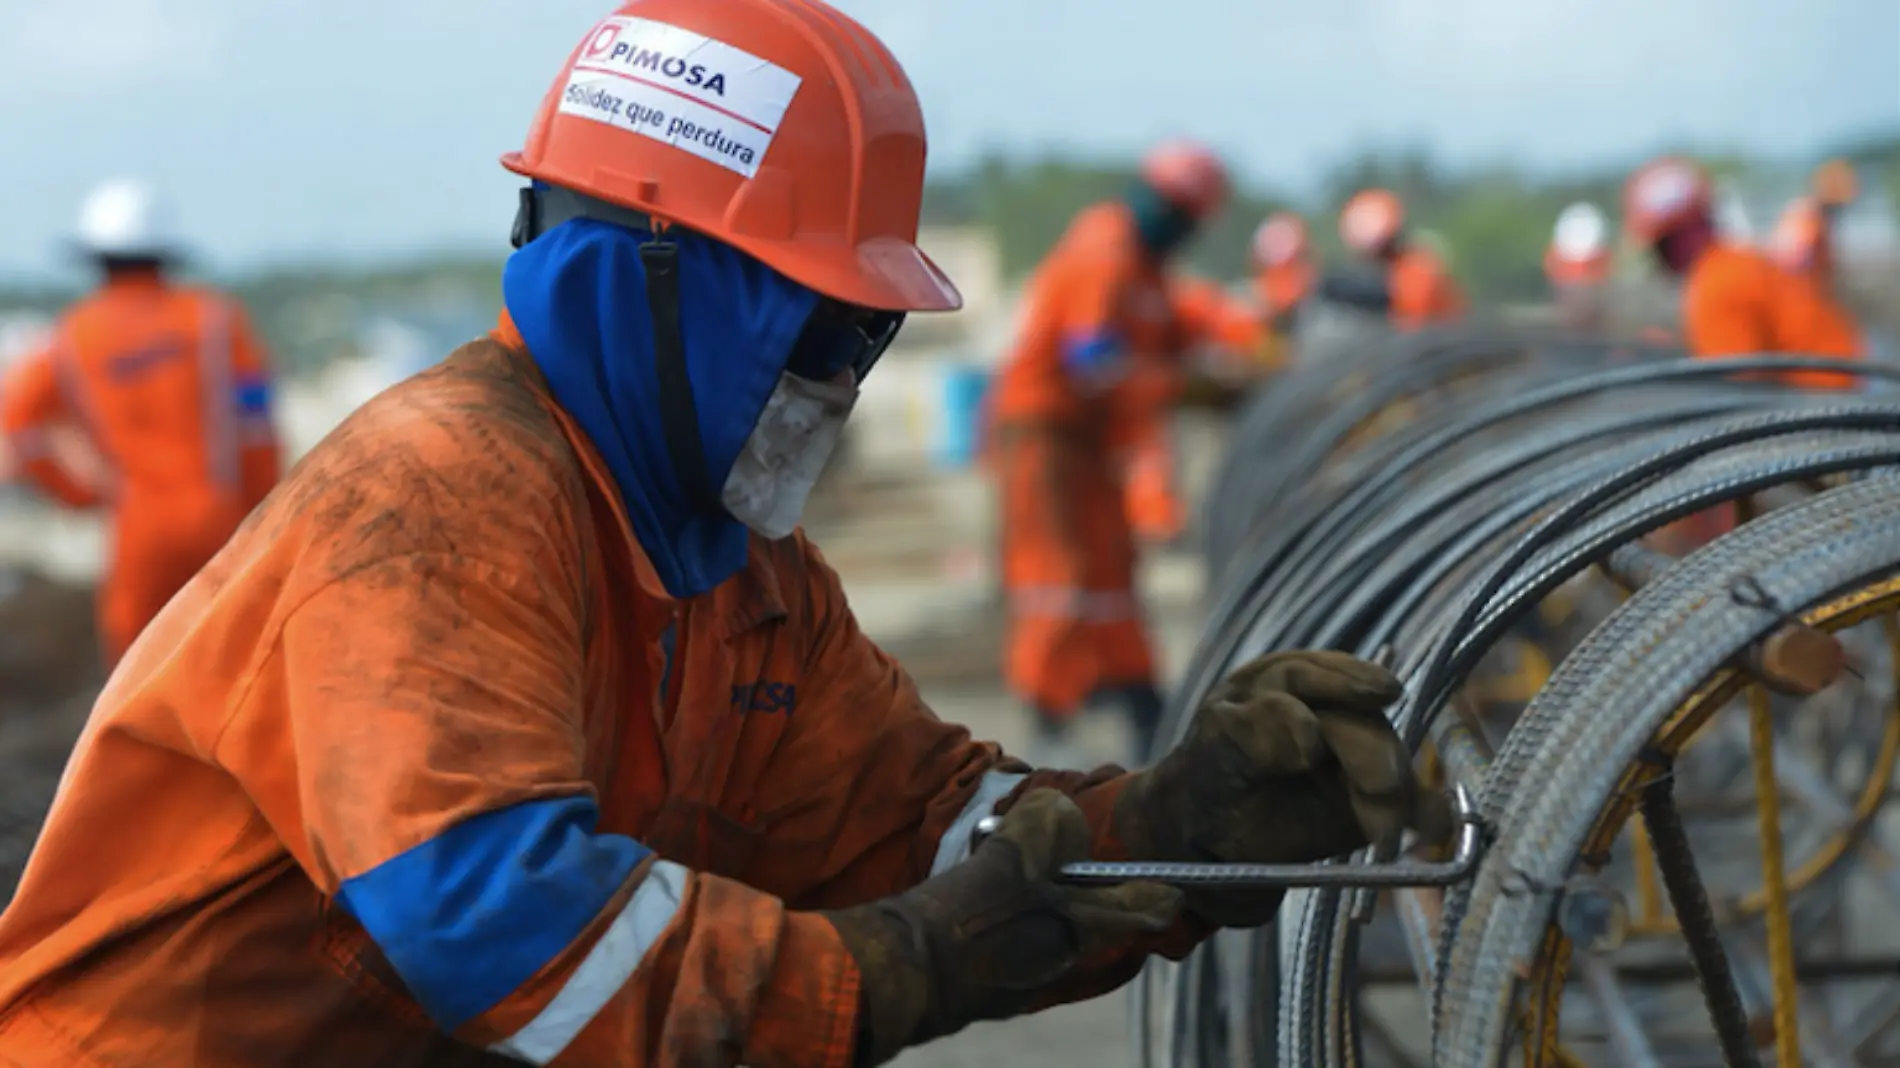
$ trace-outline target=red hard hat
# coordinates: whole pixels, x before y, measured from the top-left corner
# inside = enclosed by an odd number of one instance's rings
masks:
[[[1713,210],[1713,189],[1707,174],[1694,162],[1677,157],[1664,157],[1639,168],[1629,179],[1624,192],[1624,227],[1631,236],[1645,243],[1651,243],[1683,225],[1709,219]]]
[[[1405,220],[1404,206],[1395,194],[1387,190],[1374,188],[1360,191],[1353,196],[1342,209],[1339,222],[1341,240],[1348,249],[1360,255],[1371,255],[1386,247],[1402,230]]]
[[[1302,218],[1295,213],[1282,211],[1271,214],[1256,231],[1252,243],[1252,253],[1257,264],[1263,266],[1282,266],[1296,262],[1307,255],[1310,246],[1308,230]]]
[[[1217,212],[1227,200],[1230,190],[1230,181],[1225,167],[1216,155],[1200,144],[1183,139],[1162,143],[1148,153],[1141,165],[1141,178],[1169,201],[1184,209],[1197,219],[1205,219]]]
[[[501,158],[509,170],[682,226],[738,248],[812,290],[849,304],[885,310],[936,311],[961,307],[956,287],[916,245],[925,166],[926,138],[921,110],[907,75],[880,41],[854,20],[816,0],[631,0],[588,31],[542,102],[522,149]]]

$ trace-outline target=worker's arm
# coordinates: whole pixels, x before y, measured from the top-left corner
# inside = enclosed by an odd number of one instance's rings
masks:
[[[100,503],[99,490],[78,480],[60,461],[53,445],[56,430],[72,420],[59,385],[56,358],[51,349],[28,356],[11,369],[0,389],[0,431],[4,431],[18,471],[44,493],[70,508],[90,508]]]
[[[1265,310],[1252,302],[1235,298],[1214,284],[1196,279],[1181,279],[1171,291],[1171,302],[1188,348],[1210,346],[1226,352],[1252,356],[1262,351],[1268,342],[1268,316]]]
[[[239,474],[241,491],[247,505],[253,507],[266,497],[281,477],[282,455],[280,439],[274,420],[275,378],[269,354],[247,314],[233,303],[230,311],[231,347],[237,439],[240,452]]]
[[[1110,827],[1115,802],[1127,777],[1112,765],[1089,773],[1032,769],[989,743],[976,742],[964,727],[944,722],[926,706],[910,676],[859,629],[837,577],[815,548],[805,545],[803,561],[780,566],[780,576],[803,572],[802,590],[786,628],[807,633],[806,674],[798,681],[798,701],[753,788],[781,811],[766,827],[753,881],[784,894],[801,907],[830,908],[876,900],[907,888],[968,858],[977,821],[1005,811],[1028,790],[1049,785],[1075,798],[1095,832],[1094,854],[1101,859],[1128,859]],[[1132,938],[1050,992],[1046,1005],[1104,993],[1132,977],[1147,956],[1158,951],[1178,959],[1191,949],[1208,930],[1188,920],[1167,935]],[[803,537],[778,543],[778,552],[798,552]]]
[[[312,592],[297,591],[279,640],[252,682],[244,705],[216,743],[216,757],[245,787],[318,890],[361,925],[436,1026],[458,1039],[530,1063],[612,1068],[734,1060],[759,1066],[846,1066],[854,1036],[858,975],[834,928],[822,916],[794,913],[768,894],[661,859],[638,840],[599,831],[597,797],[585,773],[583,630],[588,595],[558,516],[526,499],[508,503],[522,518],[494,517],[489,528],[446,520],[442,513],[481,500],[435,472],[442,494],[401,506],[432,511],[397,517],[362,470],[330,506],[346,513],[347,543],[409,544],[398,554],[312,550],[312,568],[333,576]],[[536,546],[518,528],[538,523],[551,532]],[[629,706],[627,720],[651,714]]]

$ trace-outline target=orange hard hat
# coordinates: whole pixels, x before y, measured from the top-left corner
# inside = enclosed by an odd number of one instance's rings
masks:
[[[1836,158],[1825,162],[1816,169],[1811,184],[1814,193],[1822,207],[1833,208],[1846,207],[1858,198],[1858,179],[1852,166],[1847,160]]]
[[[1302,218],[1295,213],[1282,211],[1271,214],[1256,230],[1252,243],[1252,252],[1256,263],[1262,266],[1285,266],[1304,258],[1308,253],[1310,242],[1307,228]]]
[[[1770,258],[1787,270],[1799,272],[1812,268],[1819,260],[1826,244],[1828,227],[1821,203],[1813,197],[1799,197],[1789,203],[1779,218],[1767,241],[1766,250]]]
[[[501,157],[508,170],[689,229],[735,247],[814,291],[847,304],[892,311],[948,311],[962,306],[957,289],[916,244],[925,168],[926,136],[919,102],[905,72],[881,42],[857,22],[817,0],[630,0],[594,26],[573,51],[542,103],[521,150]]]
[[[1143,159],[1140,170],[1141,178],[1165,199],[1188,212],[1194,219],[1203,220],[1216,213],[1226,203],[1230,190],[1230,182],[1225,166],[1212,151],[1197,143],[1185,140],[1173,140],[1155,147]]]
[[[1624,227],[1631,236],[1645,243],[1651,243],[1687,223],[1710,218],[1713,210],[1713,187],[1705,171],[1692,161],[1678,157],[1664,157],[1642,166],[1631,176],[1624,189]]]
[[[1347,248],[1360,255],[1371,255],[1386,247],[1400,234],[1405,222],[1404,207],[1397,195],[1388,190],[1375,188],[1360,191],[1352,196],[1341,211],[1339,225],[1341,239]]]

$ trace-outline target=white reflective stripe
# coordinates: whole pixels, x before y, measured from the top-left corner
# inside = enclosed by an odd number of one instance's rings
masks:
[[[222,303],[214,298],[202,301],[204,314],[199,352],[207,473],[213,485],[235,492],[238,486],[239,446],[237,439],[233,364],[228,315]]]
[[[56,334],[52,357],[60,392],[102,465],[105,485],[100,488],[101,494],[108,499],[116,498],[119,490],[120,473],[102,432],[102,426],[88,392],[85,388],[77,351],[72,343],[69,331],[63,325]]]
[[[930,874],[937,875],[967,858],[971,851],[971,840],[977,824],[992,813],[995,804],[1012,792],[1027,776],[1021,773],[991,771],[984,774],[975,794],[941,838]]]
[[[489,1047],[489,1051],[537,1065],[546,1065],[558,1056],[631,978],[644,956],[676,916],[690,873],[683,866],[664,860],[656,860],[635,892],[563,987],[536,1017],[515,1034]]]
[[[1010,608],[1015,615],[1038,616],[1094,622],[1114,622],[1138,617],[1138,606],[1132,593],[1126,590],[1106,591],[1087,591],[1069,587],[1049,587],[1034,586],[1017,588],[1009,591]]]

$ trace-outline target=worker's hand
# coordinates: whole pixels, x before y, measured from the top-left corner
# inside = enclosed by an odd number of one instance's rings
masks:
[[[1135,860],[1300,863],[1336,856],[1376,842],[1393,844],[1407,827],[1433,843],[1449,839],[1453,822],[1447,798],[1418,786],[1409,752],[1383,712],[1403,692],[1399,683],[1386,669],[1340,652],[1271,653],[1242,667],[1217,686],[1197,710],[1185,740],[1150,769],[1134,775],[1116,803],[1113,830]],[[1271,921],[1282,895],[1255,889],[1206,888],[1189,891],[1187,909],[1219,926],[1257,926]]]
[[[1065,794],[1045,789],[1027,792],[966,861],[898,896],[827,914],[862,972],[858,1065],[882,1064],[903,1049],[959,1030],[975,1021],[1008,1018],[1026,1012],[1039,993],[1064,977],[1085,956],[1139,934],[1165,930],[1179,917],[1181,892],[1148,882],[1093,888],[1060,886],[1053,880],[1061,864],[1088,859],[1091,832],[1083,814]]]

